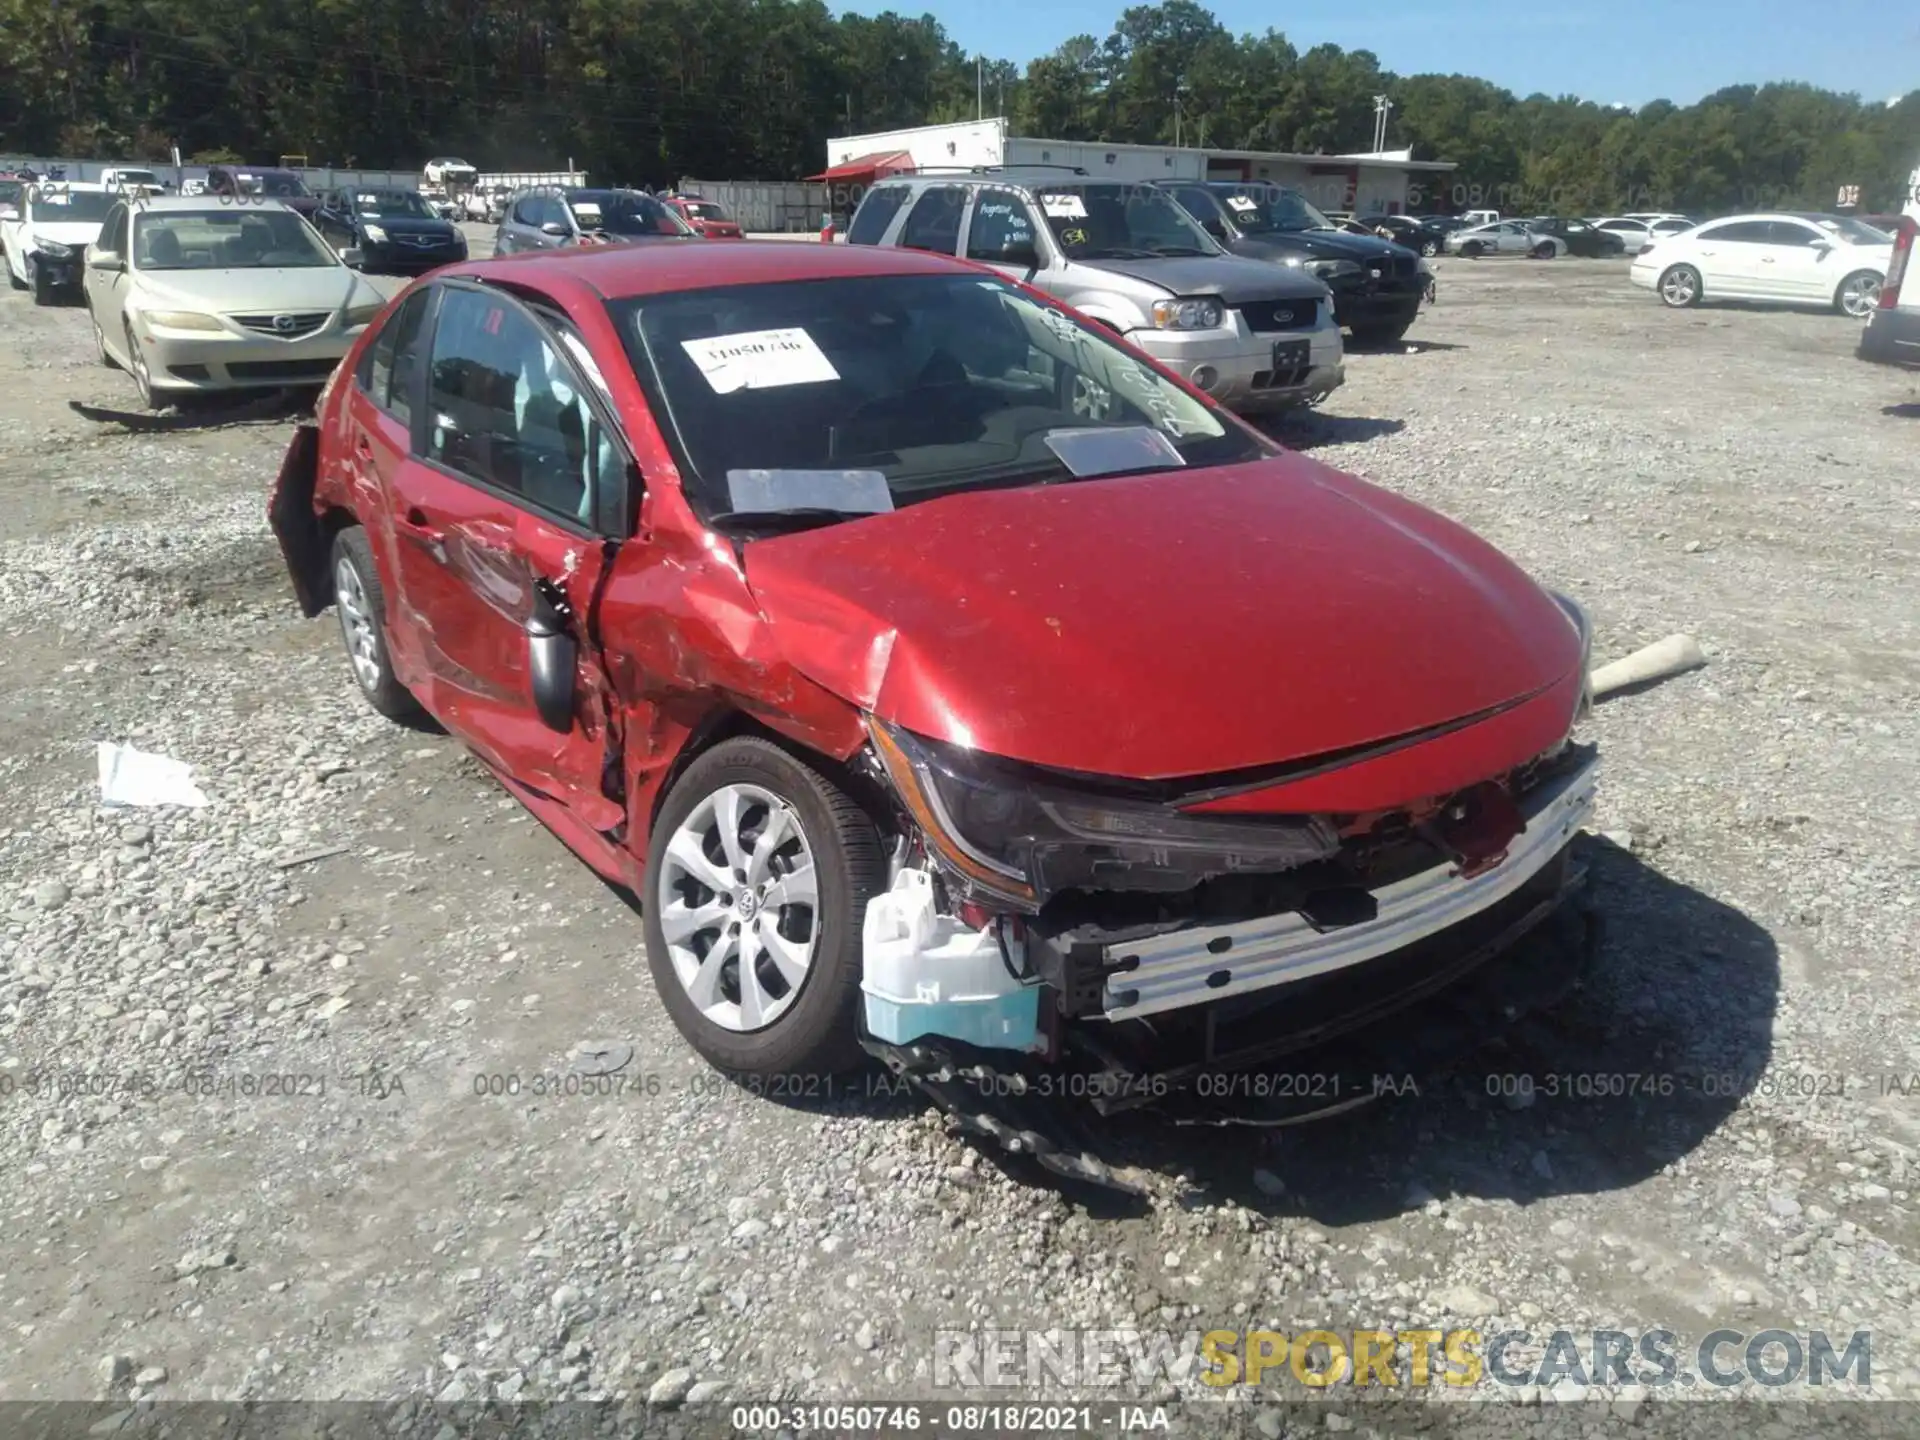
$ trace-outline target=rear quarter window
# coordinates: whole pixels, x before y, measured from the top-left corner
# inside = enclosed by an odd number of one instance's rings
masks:
[[[869,190],[860,205],[849,228],[848,244],[876,245],[881,242],[894,217],[903,205],[909,193],[907,187],[882,185]]]

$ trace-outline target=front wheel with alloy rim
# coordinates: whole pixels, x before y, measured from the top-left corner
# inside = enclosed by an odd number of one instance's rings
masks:
[[[1426,240],[1420,247],[1419,253],[1423,256],[1431,258],[1440,254],[1440,244],[1434,240]]]
[[[1860,271],[1846,277],[1835,292],[1834,307],[1842,314],[1854,319],[1866,319],[1878,305],[1882,286],[1882,277],[1876,272]]]
[[[394,674],[385,636],[386,598],[363,527],[349,525],[334,536],[330,561],[335,605],[344,644],[356,683],[375,710],[391,719],[404,720],[420,712],[418,701]]]
[[[1697,270],[1687,265],[1675,265],[1662,273],[1657,283],[1658,293],[1663,303],[1672,308],[1689,308],[1699,304],[1702,292],[1701,276]]]
[[[755,737],[737,737],[696,758],[667,794],[652,829],[644,920],[648,966],[669,1016],[695,1049],[724,1073],[755,1076],[840,1073],[862,1063],[858,1044],[863,922],[867,903],[885,888],[886,867],[876,826],[862,808],[824,772],[780,745]]]

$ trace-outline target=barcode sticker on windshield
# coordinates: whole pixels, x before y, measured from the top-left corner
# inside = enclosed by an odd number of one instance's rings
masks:
[[[1086,217],[1088,213],[1082,200],[1077,194],[1049,194],[1042,197],[1043,205],[1046,215],[1053,218],[1077,219]]]
[[[1251,212],[1257,209],[1255,201],[1250,197],[1238,195],[1228,196],[1228,203],[1230,207],[1239,212]]]
[[[716,393],[726,394],[745,389],[762,389],[839,380],[839,374],[805,329],[795,327],[682,341],[682,346]]]

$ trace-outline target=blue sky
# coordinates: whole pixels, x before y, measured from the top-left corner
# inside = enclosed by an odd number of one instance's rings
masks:
[[[1458,72],[1480,76],[1517,92],[1573,93],[1603,103],[1641,104],[1660,97],[1686,105],[1725,85],[1790,78],[1883,100],[1920,86],[1920,13],[1907,5],[1845,0],[1617,0],[1310,0],[1285,7],[1245,0],[1201,0],[1233,32],[1280,29],[1302,50],[1320,42],[1373,50],[1385,67],[1399,73]],[[866,0],[849,8],[862,12],[934,13],[961,47],[1026,63],[1078,32],[1104,37],[1128,0],[968,0],[957,4],[932,0]]]

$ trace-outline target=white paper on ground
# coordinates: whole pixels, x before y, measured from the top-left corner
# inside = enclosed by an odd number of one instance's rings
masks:
[[[102,804],[111,807],[154,807],[170,805],[197,808],[208,806],[208,799],[191,778],[191,767],[182,761],[137,750],[131,746],[101,741],[98,746],[99,780]]]
[[[725,394],[744,389],[761,389],[838,380],[839,374],[805,329],[794,327],[681,341],[682,346],[717,393]]]

